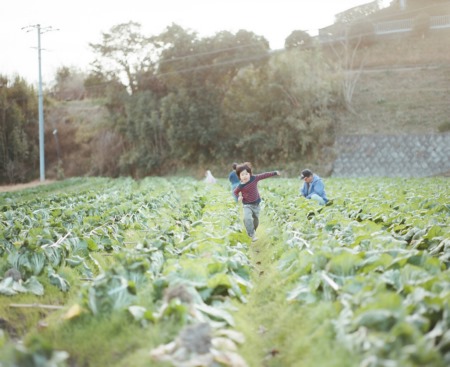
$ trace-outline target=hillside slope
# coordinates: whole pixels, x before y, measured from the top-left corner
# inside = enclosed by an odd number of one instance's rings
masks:
[[[357,134],[389,134],[412,133],[417,134],[438,132],[443,126],[450,126],[450,31],[440,31],[426,38],[419,39],[404,37],[378,40],[375,45],[359,50],[354,70],[350,72],[359,74],[352,100],[353,112],[345,111],[338,112],[339,122],[336,131],[338,135]]]

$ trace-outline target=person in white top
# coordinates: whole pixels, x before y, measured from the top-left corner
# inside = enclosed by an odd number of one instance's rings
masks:
[[[207,170],[205,176],[204,182],[214,184],[217,182],[215,178],[212,174],[210,170]]]

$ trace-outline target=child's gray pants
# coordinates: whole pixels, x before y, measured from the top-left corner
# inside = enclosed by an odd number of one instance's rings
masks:
[[[247,233],[252,238],[259,224],[259,220],[260,208],[259,204],[244,204],[243,208],[244,214],[244,223]]]

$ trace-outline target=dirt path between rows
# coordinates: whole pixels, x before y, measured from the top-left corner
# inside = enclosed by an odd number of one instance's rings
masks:
[[[0,186],[0,192],[10,192],[17,191],[42,185],[50,184],[51,183],[55,181],[53,180],[46,180],[42,182],[40,180],[36,180],[26,183],[7,185]]]

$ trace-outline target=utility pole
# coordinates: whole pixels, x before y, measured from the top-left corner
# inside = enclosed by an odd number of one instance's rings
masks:
[[[40,24],[30,26],[21,28],[24,29],[28,29],[27,32],[33,28],[37,29],[38,39],[38,103],[39,125],[39,141],[40,163],[40,180],[41,182],[45,181],[45,165],[44,142],[44,122],[43,99],[42,83],[41,60],[41,33],[49,31],[54,29],[51,27],[41,28]]]
[[[41,182],[45,181],[45,166],[44,143],[44,122],[43,101],[42,84],[41,61],[41,29],[40,24],[37,24],[38,42],[38,71],[39,79],[38,99],[39,121],[39,141],[40,163],[40,180]]]

